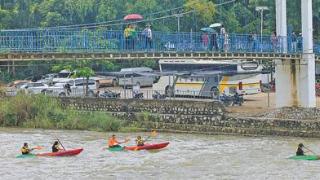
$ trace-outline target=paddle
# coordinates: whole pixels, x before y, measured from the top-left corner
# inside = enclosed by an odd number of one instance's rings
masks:
[[[129,142],[130,140],[131,139],[127,138],[122,142],[117,143],[120,144],[121,144]]]
[[[65,148],[58,138],[56,138],[57,140],[64,150],[65,152],[66,149]]]
[[[157,132],[154,130],[152,130],[150,135],[144,140],[144,142],[148,141],[151,137],[153,137],[157,136]]]
[[[307,150],[315,155],[318,155],[307,147],[305,146],[304,145],[305,150],[306,148]]]
[[[126,139],[122,142],[118,142],[119,145],[122,144],[126,143],[130,141],[130,138],[124,138]],[[105,147],[101,150],[105,150],[109,148],[110,147]]]
[[[41,146],[36,146],[30,149],[35,150],[40,150],[44,148]]]

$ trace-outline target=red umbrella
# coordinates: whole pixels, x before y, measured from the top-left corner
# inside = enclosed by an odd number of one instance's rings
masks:
[[[128,14],[130,15],[126,15],[124,18],[124,20],[127,20],[125,21],[130,20],[141,20],[144,18],[139,14]]]

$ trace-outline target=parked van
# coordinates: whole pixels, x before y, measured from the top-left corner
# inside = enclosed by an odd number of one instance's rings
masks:
[[[46,89],[46,94],[53,96],[66,97],[64,96],[77,97],[86,96],[86,90],[88,84],[88,86],[88,90],[87,95],[90,97],[94,97],[97,93],[98,89],[98,85],[97,81],[91,78],[88,81],[88,83],[87,82],[87,80],[83,78],[78,78],[74,79],[69,79],[68,81],[62,82],[58,82],[51,86]]]
[[[156,78],[152,76],[145,75],[142,73],[149,73],[153,71],[151,68],[143,67],[138,67],[136,68],[124,68],[120,70],[121,71],[117,73],[118,82],[119,86],[121,86],[125,88],[128,87],[132,87],[136,85],[142,87],[147,87],[147,86],[151,87],[153,84]]]

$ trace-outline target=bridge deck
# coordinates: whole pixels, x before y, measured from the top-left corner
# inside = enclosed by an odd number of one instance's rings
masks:
[[[259,59],[263,60],[282,59],[301,59],[302,39],[298,38],[293,41],[291,37],[281,37],[259,36],[252,34],[231,34],[225,35],[200,33],[202,32],[174,33],[153,32],[152,39],[148,39],[144,32],[137,32],[134,37],[125,37],[123,31],[112,31],[101,29],[79,30],[53,29],[37,29],[35,30],[6,30],[0,31],[0,61],[56,60],[93,59],[160,59],[164,58],[221,59]],[[320,54],[320,45],[315,43],[314,48],[316,54]]]
[[[127,59],[129,60],[134,59],[167,59],[171,58],[178,59],[201,59],[214,60],[249,59],[264,60],[285,59],[298,60],[302,58],[301,54],[292,54],[270,53],[223,53],[201,52],[138,52],[118,53],[116,52],[112,53],[108,52],[104,53],[98,53],[88,52],[86,53],[83,52],[79,53],[0,53],[0,61],[18,61],[41,60],[80,60],[84,59],[89,60],[97,60],[112,59],[116,60]]]

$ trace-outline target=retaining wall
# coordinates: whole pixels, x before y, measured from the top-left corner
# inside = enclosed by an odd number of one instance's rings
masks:
[[[177,132],[190,132],[210,134],[230,134],[253,135],[271,135],[288,136],[311,137],[320,137],[320,121],[317,119],[308,120],[298,119],[284,119],[274,118],[252,117],[234,117],[228,116],[223,107],[219,102],[203,102],[171,100],[117,100],[95,99],[62,98],[61,102],[63,106],[67,106],[77,110],[94,111],[104,111],[109,112],[113,115],[123,119],[141,124],[142,128],[156,128],[164,131]],[[308,113],[311,109],[306,109]],[[300,112],[305,110],[300,109]]]

